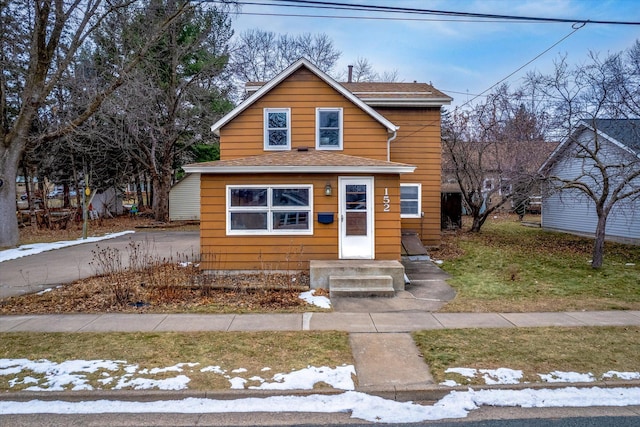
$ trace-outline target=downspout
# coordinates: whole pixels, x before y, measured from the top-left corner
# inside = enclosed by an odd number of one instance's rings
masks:
[[[398,129],[397,127],[394,131],[393,129],[393,134],[387,141],[387,161],[391,162],[390,161],[390,144],[397,136],[397,129]]]

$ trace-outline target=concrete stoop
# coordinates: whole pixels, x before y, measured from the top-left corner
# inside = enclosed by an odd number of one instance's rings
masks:
[[[393,285],[393,278],[388,275],[347,276],[342,276],[330,275],[329,281],[330,298],[339,297],[392,297],[396,294]]]
[[[329,289],[331,297],[350,296],[364,297],[375,296],[393,297],[397,291],[403,291],[405,287],[405,281],[404,266],[399,261],[387,260],[311,260],[310,265],[310,282],[312,289]]]

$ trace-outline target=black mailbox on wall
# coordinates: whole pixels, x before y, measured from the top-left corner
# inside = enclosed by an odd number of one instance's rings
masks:
[[[334,213],[319,212],[317,215],[317,221],[322,224],[330,224],[334,222]]]

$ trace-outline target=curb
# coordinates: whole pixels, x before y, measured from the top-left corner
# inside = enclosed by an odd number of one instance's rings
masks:
[[[33,391],[8,392],[0,394],[0,401],[12,401],[27,402],[33,400],[78,402],[82,401],[111,400],[146,402],[165,400],[201,399],[230,400],[252,398],[264,398],[276,396],[292,396],[303,397],[313,395],[339,395],[349,390],[327,389],[297,390],[245,390],[220,390],[198,391],[189,390],[177,391],[141,390],[106,390],[84,391]],[[603,381],[576,383],[528,383],[508,385],[476,385],[449,387],[436,385],[417,389],[410,389],[396,386],[390,389],[368,388],[356,388],[355,391],[392,400],[404,402],[410,401],[434,403],[440,400],[452,392],[466,392],[470,390],[510,390],[580,388],[627,388],[640,387],[640,380],[621,380],[617,381]]]

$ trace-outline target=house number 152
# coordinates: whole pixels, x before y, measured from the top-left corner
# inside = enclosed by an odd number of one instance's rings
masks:
[[[383,197],[383,211],[385,212],[389,212],[390,210],[390,198],[388,194],[388,188],[385,188],[385,193]]]

